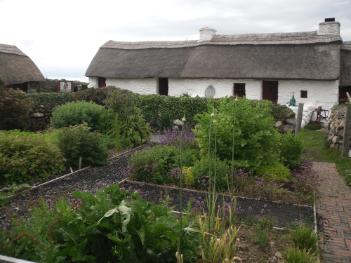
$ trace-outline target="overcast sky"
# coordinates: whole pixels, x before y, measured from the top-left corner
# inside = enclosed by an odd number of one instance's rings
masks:
[[[101,45],[108,40],[128,41],[149,40],[173,40],[196,39],[198,35],[198,29],[205,26],[215,28],[218,33],[225,34],[272,32],[287,32],[316,30],[319,23],[326,17],[335,17],[341,24],[341,33],[344,40],[351,40],[351,0],[216,0],[79,0],[0,0],[0,43],[17,45],[21,50],[31,57],[46,77],[53,78],[82,79],[91,60]]]

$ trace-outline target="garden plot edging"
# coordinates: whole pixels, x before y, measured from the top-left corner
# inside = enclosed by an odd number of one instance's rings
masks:
[[[314,227],[315,224],[313,206],[281,203],[254,198],[235,196],[236,209],[239,216],[250,216],[259,217],[263,216],[272,218],[277,227],[283,227],[290,224],[301,223],[305,223]],[[198,207],[199,209],[203,209],[207,206],[205,205],[207,192],[191,189],[181,188],[173,186],[166,186],[124,179],[118,184],[126,190],[138,192],[146,200],[158,203],[164,201],[166,197],[169,198],[170,203],[174,208],[174,210],[182,212],[180,205],[179,197],[182,192],[184,202],[182,203],[183,207],[187,207],[189,201],[192,207]],[[231,203],[232,196],[228,194],[218,193],[217,200],[222,202]]]

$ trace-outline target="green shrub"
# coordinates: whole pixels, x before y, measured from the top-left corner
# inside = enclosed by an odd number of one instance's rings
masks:
[[[87,123],[89,127],[91,127],[93,131],[98,131],[102,133],[108,133],[116,123],[117,121],[115,114],[101,106],[92,102],[78,101],[76,102],[72,102],[56,107],[52,114],[51,124],[54,128],[58,128],[67,127],[84,123]]]
[[[239,167],[257,167],[268,164],[279,157],[279,134],[275,129],[273,119],[270,113],[270,104],[266,102],[254,102],[244,99],[234,100],[230,98],[224,98],[220,103],[218,108],[202,114],[198,116],[198,124],[195,129],[196,137],[203,155],[206,155],[209,151],[215,153],[218,158],[222,160],[231,160],[234,156],[235,165]]]
[[[139,196],[120,191],[118,186],[112,186],[94,195],[84,192],[73,194],[80,202],[80,206],[76,208],[71,207],[66,201],[59,201],[53,209],[49,209],[44,205],[34,209],[30,218],[17,224],[9,231],[0,233],[0,253],[37,262],[133,262],[137,263],[148,262],[162,263],[175,262],[175,254],[177,250],[180,236],[182,236],[181,250],[184,255],[185,262],[193,262],[196,257],[197,243],[194,234],[186,233],[176,216],[165,206],[151,204],[143,200]],[[183,217],[183,226],[188,224],[187,219]]]
[[[172,128],[174,120],[179,119],[186,118],[186,124],[192,128],[195,124],[195,116],[200,113],[206,112],[208,108],[208,103],[210,100],[205,98],[185,96],[177,97],[168,96],[152,95],[143,95],[138,97],[137,106],[140,108],[145,120],[149,123],[153,130],[159,131],[163,131]]]
[[[261,176],[265,179],[272,181],[279,182],[286,182],[290,181],[291,177],[291,175],[290,171],[287,167],[282,164],[278,162],[275,162],[275,163],[268,165],[263,166],[257,169],[256,172],[259,176]]]
[[[0,185],[7,185],[17,183],[29,183],[43,179],[58,174],[63,171],[64,167],[63,157],[57,146],[42,138],[41,136],[27,132],[22,133],[17,131],[15,132],[0,132]]]
[[[316,258],[307,251],[298,249],[299,248],[288,248],[288,249],[284,255],[285,262],[288,263],[315,263],[317,262]]]
[[[76,92],[72,94],[75,100],[80,101],[86,101],[95,103],[99,105],[105,106],[105,101],[108,97],[110,94],[115,88],[111,87],[107,87],[105,88],[90,88]]]
[[[61,129],[58,135],[58,145],[66,160],[66,166],[77,168],[78,167],[80,156],[82,159],[82,166],[95,165],[105,165],[107,158],[107,148],[105,144],[102,136],[100,133],[91,131],[87,124],[83,124],[79,125],[73,126]]]
[[[271,106],[271,112],[273,117],[275,121],[281,121],[284,123],[286,119],[295,117],[295,113],[290,108],[285,105],[283,105],[272,103]]]
[[[323,127],[322,126],[321,122],[315,121],[313,122],[311,122],[307,124],[304,128],[308,130],[319,130]]]
[[[52,92],[50,93],[31,93],[26,95],[33,101],[33,106],[32,113],[39,113],[44,116],[40,118],[33,117],[30,119],[29,130],[33,131],[44,130],[49,126],[52,112],[54,108],[60,105],[70,102],[74,100],[72,93],[62,93]]]
[[[291,133],[286,133],[288,134],[282,134],[281,137],[280,156],[281,160],[284,164],[290,168],[294,168],[298,166],[300,163],[303,150],[303,147],[301,141],[295,136]]]
[[[168,183],[175,182],[175,179],[170,176],[171,169],[176,167],[177,149],[173,146],[156,146],[149,149],[143,150],[136,153],[132,156],[129,162],[131,169],[132,178],[138,180],[147,182],[162,183]]]
[[[228,186],[227,182],[231,171],[230,166],[224,161],[218,159],[212,158],[203,158],[195,163],[192,169],[193,176],[196,183],[196,187],[200,189],[208,189],[210,182],[216,182],[216,189],[221,190],[227,190]]]
[[[184,167],[188,167],[192,166],[198,157],[198,152],[194,149],[188,148],[178,149],[174,146],[166,146],[157,146],[137,152],[131,158],[129,162],[131,169],[131,173],[133,178],[137,180],[148,182],[158,183],[162,184],[173,183],[179,183],[180,177],[179,179],[180,171],[173,171],[174,168]]]
[[[311,253],[316,253],[317,251],[317,244],[318,238],[316,234],[312,229],[306,226],[301,226],[297,228],[291,233],[291,238],[293,241],[295,246],[300,249],[304,250],[308,250]]]
[[[28,98],[24,92],[16,90],[2,88],[0,91],[0,130],[21,129],[26,129],[28,126],[30,117],[30,113],[32,108],[32,102],[30,98]]]
[[[145,143],[149,139],[151,132],[149,126],[145,121],[140,110],[136,106],[136,95],[128,91],[117,89],[113,89],[105,101],[107,107],[108,107],[116,113],[121,126],[120,127],[120,133],[122,146],[127,147],[139,145]]]

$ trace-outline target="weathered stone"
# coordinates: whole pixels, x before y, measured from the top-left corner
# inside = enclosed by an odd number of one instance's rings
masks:
[[[296,123],[296,119],[294,118],[288,118],[287,120],[286,118],[286,123],[291,125],[295,125]]]
[[[36,118],[40,118],[44,117],[44,114],[40,112],[34,112],[33,114],[32,112],[32,117]]]
[[[281,122],[283,121],[277,121],[275,124],[276,129],[277,128],[281,127],[283,123]]]

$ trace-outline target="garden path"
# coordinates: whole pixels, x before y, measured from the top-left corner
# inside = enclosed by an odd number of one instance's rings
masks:
[[[351,188],[346,185],[343,178],[338,173],[334,163],[314,162],[312,167],[312,171],[317,173],[319,177],[318,191],[316,201],[316,207],[321,235],[320,246],[322,250],[321,255],[321,262],[327,263],[331,262],[342,263],[351,262]]]

